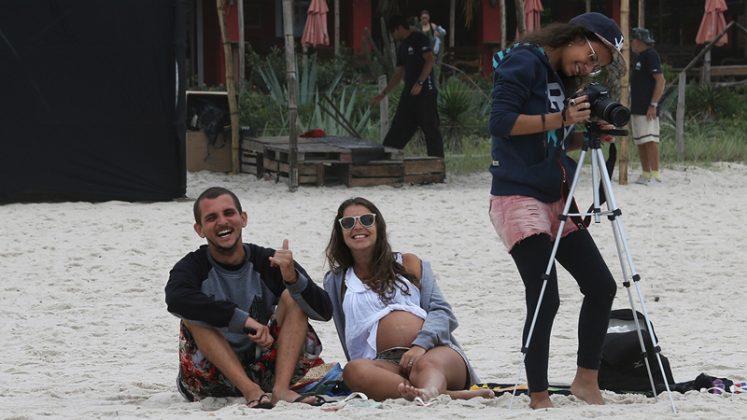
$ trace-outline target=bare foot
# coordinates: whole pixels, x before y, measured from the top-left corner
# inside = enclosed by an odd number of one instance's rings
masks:
[[[554,407],[554,406],[549,396],[549,391],[543,391],[541,392],[535,392],[529,393],[530,397],[530,402],[529,406],[533,409],[541,409],[550,408]]]
[[[272,403],[275,404],[280,401],[293,402],[297,400],[301,395],[289,389],[281,389],[279,390],[273,389],[272,396]]]
[[[605,404],[598,385],[598,372],[597,370],[578,367],[576,375],[571,385],[571,392],[573,395],[589,404],[598,405],[603,405]]]
[[[593,385],[589,386],[585,384],[577,384],[575,380],[571,385],[571,393],[576,397],[589,404],[596,405],[604,405],[605,403],[600,391],[598,387]]]
[[[436,389],[432,389],[418,388],[409,384],[401,383],[398,386],[398,391],[401,397],[409,401],[413,401],[418,397],[425,402],[427,402],[431,399],[439,395],[438,391]]]
[[[489,399],[495,397],[495,393],[490,389],[479,389],[475,390],[464,390],[448,391],[445,393],[453,399],[461,399],[465,400],[480,397]]]

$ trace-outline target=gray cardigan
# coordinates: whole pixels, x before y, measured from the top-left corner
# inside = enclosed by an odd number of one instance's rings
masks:
[[[447,345],[459,353],[465,361],[468,369],[470,384],[481,383],[462,349],[451,332],[459,325],[449,303],[445,299],[438,286],[428,262],[422,260],[422,274],[420,291],[421,295],[420,304],[427,314],[423,327],[412,344],[420,346],[427,350],[440,345]],[[344,280],[344,269],[340,272],[327,271],[324,280],[324,288],[330,296],[333,308],[333,317],[340,341],[346,357],[349,362],[350,358],[346,345],[345,334],[345,316],[343,312],[341,288]]]

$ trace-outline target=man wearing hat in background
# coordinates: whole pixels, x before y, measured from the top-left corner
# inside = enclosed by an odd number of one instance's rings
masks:
[[[637,146],[641,164],[641,174],[635,183],[646,185],[660,183],[658,145],[660,137],[660,129],[658,113],[659,101],[663,95],[665,84],[665,79],[662,73],[660,56],[652,46],[655,42],[647,29],[643,28],[633,28],[632,34],[631,49],[636,55],[631,78],[631,127],[634,141]]]

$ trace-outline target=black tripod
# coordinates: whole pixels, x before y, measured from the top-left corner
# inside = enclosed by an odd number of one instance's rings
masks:
[[[658,400],[657,393],[648,359],[643,335],[630,286],[634,285],[656,357],[670,401],[673,413],[677,413],[660,355],[660,348],[649,317],[642,291],[638,284],[640,277],[634,266],[627,242],[621,218],[622,212],[617,206],[612,189],[612,184],[605,163],[604,155],[601,149],[600,134],[621,135],[628,133],[624,130],[601,131],[595,122],[586,123],[586,132],[583,146],[579,156],[579,162],[564,206],[563,213],[559,215],[560,223],[549,260],[544,275],[538,302],[534,312],[530,328],[522,352],[525,356],[531,342],[535,326],[546,288],[555,260],[565,223],[570,216],[579,217],[593,216],[595,223],[599,223],[604,214],[611,222],[618,255],[622,269],[624,279],[623,283],[627,292],[639,341],[642,356],[645,363],[654,397]],[[589,213],[569,213],[586,154],[590,149],[591,153],[593,196],[593,205]],[[607,210],[601,211],[600,182],[606,199]]]

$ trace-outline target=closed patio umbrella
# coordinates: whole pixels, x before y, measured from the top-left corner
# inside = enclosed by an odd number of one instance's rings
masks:
[[[696,38],[696,44],[706,44],[715,38],[726,26],[725,18],[723,13],[728,9],[724,0],[706,0],[705,5],[705,10]],[[715,44],[715,46],[722,46],[728,42],[728,35],[724,34]]]
[[[728,9],[724,0],[706,0],[705,5],[705,10],[696,38],[696,44],[706,44],[710,42],[720,33],[725,29],[726,24],[723,12]],[[710,75],[711,53],[709,49],[704,57],[703,76],[703,80],[706,84],[710,84]],[[728,34],[724,34],[719,40],[714,43],[714,46],[722,46],[728,42]]]
[[[307,13],[307,17],[301,41],[303,48],[321,45],[329,45],[329,38],[327,28],[327,15],[329,10],[327,5],[326,0],[312,0]]]
[[[540,29],[540,13],[544,10],[542,4],[540,0],[525,0],[524,6],[524,10],[525,24],[526,32],[531,32]]]

